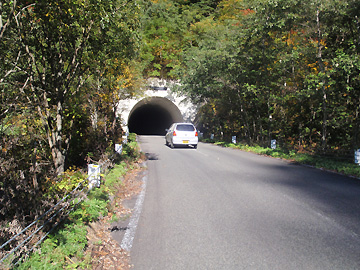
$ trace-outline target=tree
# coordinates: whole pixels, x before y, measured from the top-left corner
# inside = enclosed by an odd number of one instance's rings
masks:
[[[189,29],[195,24],[203,19],[212,17],[219,1],[215,0],[190,1],[176,0],[161,0],[159,1],[149,1],[143,21],[143,29],[142,33],[143,37],[143,45],[141,54],[144,70],[144,77],[152,76],[167,79],[177,79],[177,74],[176,70],[181,66],[181,53],[194,42],[194,36]]]
[[[195,24],[193,28],[198,30],[193,32],[199,43],[192,42],[192,46],[184,54],[184,70],[182,80],[184,84],[184,92],[189,94],[192,99],[212,104],[217,108],[213,111],[218,116],[220,111],[227,111],[222,117],[219,126],[228,127],[228,132],[238,133],[250,141],[263,143],[275,137],[286,146],[325,151],[342,147],[349,149],[350,144],[358,145],[359,122],[358,118],[359,106],[359,50],[360,31],[358,15],[359,5],[353,1],[325,1],[308,4],[295,0],[270,0],[248,1],[223,0],[218,7],[218,14],[212,17],[211,24],[207,23],[208,31],[198,27],[209,21],[208,18]],[[221,28],[222,36],[215,31]]]
[[[137,1],[109,0],[102,1],[76,0],[46,1],[42,0],[26,1],[0,1],[0,162],[1,180],[0,185],[0,231],[1,239],[9,239],[11,233],[6,227],[13,219],[18,220],[23,227],[50,208],[62,194],[62,190],[54,188],[62,177],[56,177],[71,166],[84,167],[88,153],[93,152],[98,161],[121,135],[122,130],[115,113],[118,99],[133,95],[139,72],[135,61],[139,44],[139,27],[142,8]],[[98,116],[98,128],[92,126],[90,105],[93,100]],[[95,147],[98,138],[99,148]]]
[[[45,128],[48,145],[51,153],[56,174],[61,174],[64,170],[66,157],[69,147],[73,122],[71,113],[69,109],[73,97],[79,94],[83,85],[95,63],[106,63],[107,59],[116,56],[130,58],[136,46],[137,39],[135,30],[138,26],[137,16],[140,12],[140,7],[134,2],[111,0],[99,2],[98,1],[66,0],[55,2],[36,0],[26,7],[22,15],[18,18],[16,28],[17,37],[21,42],[17,45],[21,48],[22,62],[18,66],[20,77],[17,81],[21,86],[22,92],[28,103],[39,115]],[[131,12],[133,16],[126,16]]]

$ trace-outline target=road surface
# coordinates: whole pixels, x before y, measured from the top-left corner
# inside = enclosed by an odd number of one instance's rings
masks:
[[[131,251],[131,259],[135,270],[208,269],[274,269],[278,270],[285,269],[360,269],[360,180],[349,178],[280,160],[208,144],[199,144],[198,149],[185,148],[173,149],[166,147],[164,137],[156,136],[140,136],[141,147],[148,157],[148,174],[145,196]]]

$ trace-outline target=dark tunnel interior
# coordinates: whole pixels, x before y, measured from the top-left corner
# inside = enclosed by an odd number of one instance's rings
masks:
[[[165,129],[169,128],[173,121],[172,117],[168,111],[160,106],[152,104],[146,104],[134,110],[130,117],[128,121],[128,127],[130,132],[135,133],[139,135],[165,135]]]

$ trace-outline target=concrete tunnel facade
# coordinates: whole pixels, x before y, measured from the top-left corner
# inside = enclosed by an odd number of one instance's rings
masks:
[[[162,97],[152,97],[148,98],[145,98],[138,102],[132,109],[129,114],[127,124],[129,132],[135,133],[139,135],[165,135],[165,129],[170,127],[171,124],[175,122],[183,122],[184,120],[182,115],[179,109],[173,102],[166,98]]]
[[[153,78],[147,80],[147,90],[143,92],[143,96],[131,99],[120,100],[117,109],[117,116],[121,118],[124,131],[128,131],[140,135],[165,135],[165,129],[169,128],[172,123],[177,122],[193,122],[197,113],[199,106],[194,104],[185,97],[170,90],[174,86],[174,82]]]

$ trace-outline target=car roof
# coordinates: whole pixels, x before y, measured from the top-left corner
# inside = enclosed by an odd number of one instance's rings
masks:
[[[191,125],[195,126],[191,123],[181,122],[177,123],[173,123],[176,125],[182,124],[187,125]]]

